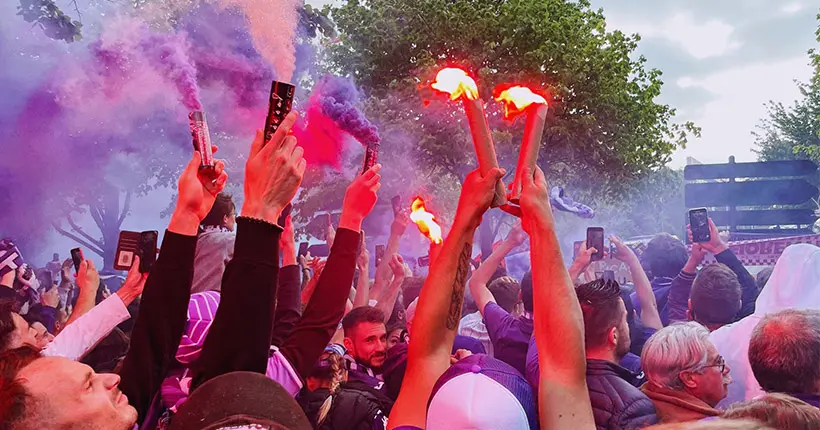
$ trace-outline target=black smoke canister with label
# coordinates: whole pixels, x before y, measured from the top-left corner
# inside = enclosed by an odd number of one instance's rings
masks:
[[[378,161],[379,152],[380,146],[380,142],[373,142],[366,145],[365,150],[365,155],[363,165],[362,174],[375,165]]]
[[[269,102],[269,109],[266,119],[264,131],[265,135],[265,143],[268,142],[291,110],[295,91],[295,86],[291,84],[277,81],[272,81]]]
[[[210,135],[204,112],[200,111],[193,111],[189,113],[189,123],[194,149],[201,154],[201,161],[200,170],[215,169],[215,164]]]

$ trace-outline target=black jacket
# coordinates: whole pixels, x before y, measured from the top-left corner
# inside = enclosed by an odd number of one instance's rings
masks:
[[[323,388],[310,392],[304,391],[297,400],[314,428],[318,430],[380,430],[386,428],[387,417],[392,407],[392,401],[384,395],[361,384],[349,383],[342,385],[334,395],[329,412],[321,425],[317,424],[320,409],[330,394],[328,389]]]
[[[654,424],[658,422],[655,409],[650,399],[632,384],[638,377],[628,370],[616,364],[601,360],[587,359],[587,383],[597,430],[639,429]]]

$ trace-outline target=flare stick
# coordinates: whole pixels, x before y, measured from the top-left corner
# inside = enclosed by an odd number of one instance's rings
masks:
[[[499,166],[491,134],[484,110],[482,99],[470,99],[466,97],[462,97],[477,157],[479,168],[483,176],[486,175],[488,171]],[[495,194],[490,207],[499,207],[507,203],[505,187],[503,181],[499,180],[496,184]]]
[[[522,145],[519,156],[510,199],[515,204],[519,203],[522,186],[522,176],[524,168],[530,168],[533,172],[536,167],[541,141],[545,126],[546,117],[548,110],[548,105],[534,102],[527,110],[527,117]]]

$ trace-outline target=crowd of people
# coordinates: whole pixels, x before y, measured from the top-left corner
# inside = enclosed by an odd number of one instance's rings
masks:
[[[23,267],[0,278],[0,429],[539,429],[820,429],[820,248],[804,244],[788,246],[772,270],[755,279],[728,246],[710,220],[711,241],[686,247],[680,239],[664,233],[653,238],[640,258],[617,237],[611,237],[613,255],[631,272],[631,285],[596,278],[589,269],[595,249],[584,246],[568,268],[561,253],[543,171],[523,170],[519,225],[480,264],[473,265],[473,238],[504,170],[472,171],[464,181],[455,216],[442,244],[431,244],[429,273],[424,279],[413,275],[398,252],[409,218],[399,212],[392,223],[384,255],[373,274],[361,224],[377,203],[381,166],[376,165],[354,179],[346,191],[338,225],[329,236],[330,255],[324,260],[298,256],[293,223],[280,215],[297,193],[306,167],[302,149],[289,132],[297,117],[292,112],[267,143],[258,131],[246,163],[243,205],[238,213],[231,197],[223,192],[228,178],[220,161],[211,175],[199,170],[201,155],[195,152],[179,178],[177,203],[150,273],[140,273],[137,260],[120,287],[111,295],[91,261],[83,261],[74,275],[71,262],[53,264],[28,280]],[[507,275],[502,263],[509,253],[529,239],[530,269],[520,280]],[[706,254],[712,254],[717,263],[703,265]]]

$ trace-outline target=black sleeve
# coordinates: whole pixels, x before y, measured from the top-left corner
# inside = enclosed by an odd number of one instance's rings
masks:
[[[340,228],[336,234],[336,238],[324,269],[321,274],[313,294],[299,322],[293,332],[281,345],[280,350],[301,377],[305,379],[335,332],[342,317],[352,284],[354,274],[360,234],[351,230]]]
[[[237,232],[233,259],[228,264],[223,276],[220,304],[199,358],[196,363],[191,391],[211,378],[234,371],[249,371],[265,374],[270,350],[278,275],[278,243],[282,228],[262,221],[239,217],[237,221]]]
[[[718,262],[726,265],[736,274],[741,285],[742,291],[741,299],[742,301],[741,309],[736,317],[739,320],[754,313],[756,300],[758,295],[757,284],[754,278],[748,271],[743,264],[729,248],[714,257]]]
[[[120,372],[121,379],[120,388],[127,396],[131,405],[137,409],[141,423],[174,357],[184,330],[187,317],[187,310],[193,276],[193,263],[197,238],[166,231],[159,256],[151,271],[142,295],[142,305],[131,338],[131,344]]]
[[[300,270],[297,264],[281,268],[279,272],[279,284],[277,290],[277,302],[274,323],[273,333],[271,344],[277,346],[281,345],[284,340],[292,333],[301,316],[301,293],[300,288],[301,284],[300,275]]]

